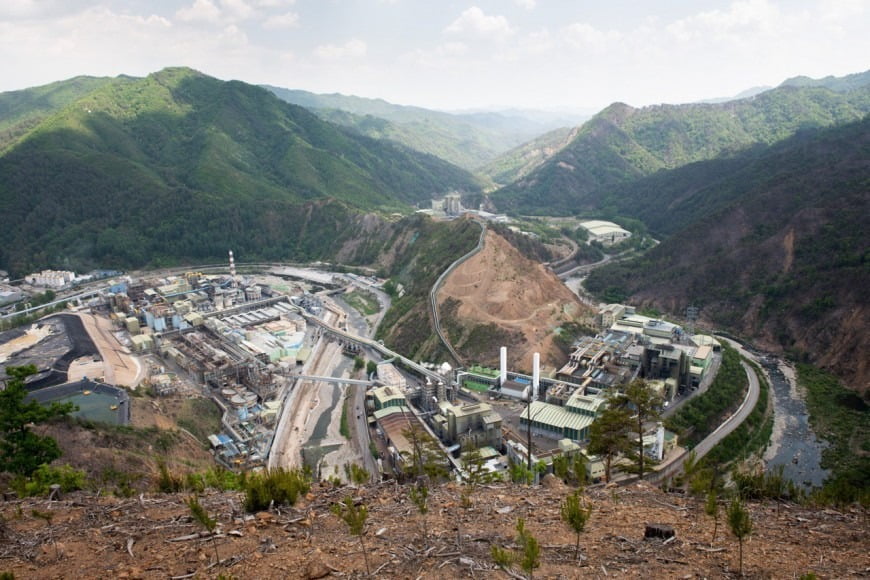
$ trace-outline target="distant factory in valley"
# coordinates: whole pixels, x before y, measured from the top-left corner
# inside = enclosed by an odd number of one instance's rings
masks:
[[[631,237],[631,232],[612,222],[600,220],[589,220],[580,222],[580,226],[586,231],[590,242],[598,242],[605,246],[614,245]]]

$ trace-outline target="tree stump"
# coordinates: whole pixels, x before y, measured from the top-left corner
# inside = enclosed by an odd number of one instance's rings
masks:
[[[644,538],[658,538],[667,539],[675,536],[675,531],[672,526],[664,524],[646,524]]]

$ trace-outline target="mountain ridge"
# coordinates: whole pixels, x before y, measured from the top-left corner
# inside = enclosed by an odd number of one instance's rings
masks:
[[[142,79],[113,79],[42,120],[0,156],[0,207],[12,223],[0,233],[0,265],[18,272],[37,266],[107,262],[106,266],[143,266],[152,255],[157,262],[223,256],[229,242],[255,256],[289,257],[304,247],[302,256],[322,258],[334,254],[355,218],[371,211],[409,213],[414,205],[451,190],[477,190],[479,182],[468,173],[437,158],[363,136],[320,120],[306,109],[283,102],[264,89],[236,81],[220,81],[184,67],[165,69]],[[312,236],[306,220],[327,217],[334,238]],[[314,207],[327,211],[322,217],[311,214]]]
[[[506,151],[555,128],[553,122],[533,119],[521,114],[509,115],[495,111],[454,113],[432,110],[414,106],[392,104],[383,99],[372,99],[336,93],[330,94],[318,94],[307,91],[262,85],[283,100],[309,108],[324,119],[353,128],[366,135],[379,138],[387,138],[424,152],[433,154],[468,170],[475,170]]]
[[[841,94],[822,87],[782,87],[745,99],[718,104],[658,105],[637,109],[623,103],[611,104],[582,126],[574,140],[525,176],[493,193],[490,198],[500,209],[540,215],[546,211],[562,214],[602,211],[598,197],[614,187],[662,170],[731,154],[756,144],[770,144],[809,127],[834,125],[856,120],[870,112],[870,84]]]

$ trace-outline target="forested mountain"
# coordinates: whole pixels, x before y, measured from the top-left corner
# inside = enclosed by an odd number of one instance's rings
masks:
[[[755,148],[728,159],[702,162],[649,177],[616,191],[609,199],[617,211],[636,216],[667,237],[642,258],[601,268],[588,277],[586,287],[611,301],[627,300],[679,313],[692,304],[701,307],[702,316],[719,327],[729,329],[832,369],[854,387],[864,391],[870,383],[870,340],[866,331],[870,324],[867,290],[870,286],[870,165],[870,116],[861,121],[827,129],[806,129],[773,146]]]
[[[792,135],[799,130],[840,124],[858,120],[870,111],[870,84],[848,91],[838,92],[822,87],[804,87],[784,86],[747,99],[714,104],[663,105],[636,109],[621,103],[611,105],[582,126],[574,140],[525,177],[491,195],[491,199],[500,209],[532,214],[572,214],[584,211],[606,211],[610,209],[604,200],[613,199],[608,194],[620,186],[662,170],[733,154],[758,144],[769,145]]]
[[[519,114],[487,113],[447,113],[418,107],[395,105],[380,99],[372,99],[336,94],[317,94],[306,91],[265,86],[281,99],[308,108],[326,120],[350,127],[369,137],[390,139],[417,150],[432,154],[469,170],[477,169],[496,158],[500,154],[557,127],[551,120],[533,119]]]
[[[102,85],[108,83],[112,79],[80,76],[65,81],[61,81],[38,87],[15,91],[0,93],[0,152],[1,152],[51,114]]]
[[[820,87],[829,89],[838,92],[846,92],[866,86],[870,83],[870,70],[864,72],[847,75],[843,77],[838,77],[830,76],[819,79],[814,79],[804,76],[799,76],[788,79],[779,86],[783,87],[787,86],[800,87]]]
[[[363,212],[409,211],[412,205],[453,189],[475,191],[479,186],[472,175],[442,160],[386,142],[374,140],[326,122],[305,109],[282,101],[264,89],[239,82],[223,82],[185,68],[167,69],[143,79],[120,78],[104,82],[42,121],[0,155],[0,212],[5,224],[0,230],[0,267],[20,274],[32,267],[101,265],[125,267],[189,260],[222,259],[229,247],[249,259],[316,259],[334,256],[363,229],[372,227],[372,218],[363,218]]]
[[[500,155],[499,157],[483,166],[478,170],[498,185],[511,183],[525,176],[543,163],[549,158],[571,142],[579,132],[580,128],[559,128],[551,131]]]

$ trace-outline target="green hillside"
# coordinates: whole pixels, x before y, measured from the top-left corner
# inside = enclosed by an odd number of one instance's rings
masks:
[[[702,316],[712,323],[831,369],[855,388],[867,387],[870,371],[866,355],[870,310],[866,292],[870,285],[870,187],[870,116],[861,121],[834,128],[805,130],[771,147],[758,147],[731,158],[700,163],[655,175],[616,191],[610,201],[666,236],[660,245],[638,259],[601,268],[590,275],[585,286],[607,301],[629,300],[679,314],[691,303],[701,308]]]
[[[392,288],[402,287],[402,295],[394,293],[392,305],[377,330],[377,337],[414,360],[443,360],[450,355],[445,350],[434,330],[430,315],[429,292],[439,276],[457,259],[475,247],[480,237],[481,227],[468,218],[446,222],[437,222],[417,216],[402,221],[393,228],[389,245],[392,262],[384,267],[381,274],[390,278]]]
[[[414,149],[434,155],[469,170],[476,170],[501,154],[553,128],[553,124],[518,115],[507,115],[499,113],[457,114],[435,111],[418,107],[396,105],[382,100],[335,94],[317,94],[305,91],[266,86],[271,91],[285,101],[308,108],[324,119],[352,128],[364,135],[380,139],[389,139]]]
[[[64,81],[52,83],[48,85],[10,92],[0,93],[0,153],[19,138],[35,127],[41,121],[82,96],[111,81],[111,79],[81,76]]]
[[[0,156],[0,212],[6,224],[0,230],[0,267],[20,273],[34,267],[103,265],[125,267],[221,257],[229,247],[252,259],[314,259],[332,256],[356,233],[353,223],[363,223],[362,212],[408,212],[413,205],[450,190],[477,191],[477,181],[468,173],[437,158],[389,143],[368,138],[325,122],[303,108],[283,102],[264,89],[239,82],[222,82],[186,68],[167,69],[143,79],[121,78],[106,82],[41,122]]]
[[[480,172],[497,184],[506,184],[511,183],[523,177],[539,166],[549,158],[571,142],[578,133],[580,128],[560,128],[551,131],[500,155],[500,156],[479,169]]]
[[[821,87],[781,87],[747,99],[714,104],[663,105],[636,109],[621,103],[611,105],[583,126],[574,140],[532,172],[492,195],[492,200],[500,209],[531,214],[569,214],[606,209],[615,188],[656,172],[735,153],[757,144],[768,145],[788,137],[801,130],[835,125],[858,120],[870,111],[870,84],[850,91],[837,92]]]
[[[812,87],[823,87],[834,91],[845,92],[860,88],[870,84],[870,70],[864,72],[847,75],[843,77],[836,77],[830,76],[819,79],[814,79],[804,76],[798,76],[786,80],[779,86]]]

